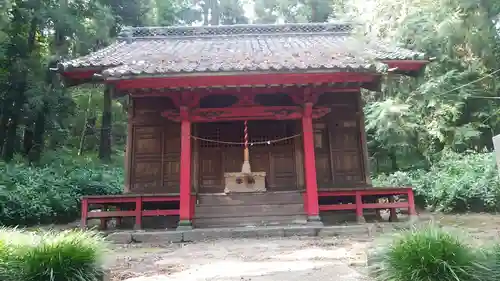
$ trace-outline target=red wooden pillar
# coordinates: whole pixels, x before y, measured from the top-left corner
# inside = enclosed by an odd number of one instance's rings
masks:
[[[191,195],[191,124],[189,117],[188,109],[185,105],[180,107],[181,129],[181,144],[180,167],[180,205],[178,230],[192,229]]]
[[[318,192],[315,159],[314,140],[313,136],[312,113],[312,103],[305,103],[302,121],[304,154],[304,166],[305,182],[307,197],[306,212],[308,217],[308,221],[313,222],[321,222],[319,214]]]

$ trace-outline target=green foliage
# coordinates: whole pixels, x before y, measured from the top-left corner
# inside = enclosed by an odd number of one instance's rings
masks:
[[[49,153],[42,159],[40,166],[30,166],[22,162],[6,164],[0,162],[0,218],[0,222],[5,225],[31,225],[40,223],[61,222],[71,221],[79,216],[81,196],[86,195],[118,194],[122,191],[123,183],[123,168],[103,165],[89,157],[83,158],[59,152],[59,156]]]
[[[416,170],[408,172],[396,172],[389,175],[380,175],[374,179],[373,184],[379,186],[411,186],[415,188],[416,194],[416,203],[421,206],[427,206],[434,210],[449,212],[480,211],[496,211],[500,210],[500,181],[493,153],[477,153],[471,152],[462,154],[446,151],[441,154],[441,158],[428,171],[422,170]]]
[[[413,1],[387,0],[341,0],[337,4],[339,11],[343,11],[343,16],[360,23],[359,31],[363,36],[423,52],[435,60],[426,67],[420,78],[410,78],[399,75],[386,75],[381,93],[365,92],[364,97],[367,102],[365,106],[367,135],[375,173],[388,173],[400,170],[428,169],[435,162],[434,155],[445,149],[449,149],[458,152],[492,150],[492,136],[500,132],[500,100],[496,98],[498,91],[500,38],[497,28],[499,22],[500,6],[494,1],[448,0],[417,0]]]
[[[49,232],[36,234],[14,229],[2,229],[0,232],[0,280],[11,281],[23,280],[30,281],[100,281],[103,275],[102,262],[103,251],[106,247],[104,240],[96,234],[91,232],[73,231],[67,231],[59,233],[55,233]]]
[[[485,267],[480,254],[460,238],[446,231],[431,225],[420,229],[414,229],[400,233],[386,245],[371,253],[369,257],[371,273],[376,281],[462,281],[483,280],[479,277],[484,276]]]

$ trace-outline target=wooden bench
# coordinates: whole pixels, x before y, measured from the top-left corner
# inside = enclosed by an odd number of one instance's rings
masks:
[[[397,216],[396,209],[407,209],[410,216],[415,216],[416,214],[413,189],[411,187],[393,188],[362,187],[360,188],[344,188],[325,190],[318,190],[318,197],[319,199],[327,197],[354,197],[354,203],[342,204],[319,204],[319,211],[350,210],[355,210],[358,222],[365,222],[363,211],[366,209],[375,209],[378,217],[380,218],[380,210],[386,209],[390,209],[390,221],[397,221]],[[397,196],[405,196],[408,200],[395,202],[394,197]],[[388,198],[388,202],[377,202],[381,198]],[[375,201],[373,202],[365,202],[367,201]]]
[[[135,217],[135,222],[134,229],[142,229],[142,217],[161,216],[175,216],[179,215],[179,209],[163,209],[145,210],[144,205],[148,203],[156,203],[179,202],[181,197],[177,194],[155,194],[151,195],[137,194],[125,194],[123,195],[89,196],[82,197],[81,202],[81,227],[85,229],[87,226],[87,220],[99,218],[101,221],[101,229],[106,229],[107,221],[113,218],[117,219],[117,225],[121,224],[121,219],[125,217]],[[97,211],[91,211],[97,209]]]

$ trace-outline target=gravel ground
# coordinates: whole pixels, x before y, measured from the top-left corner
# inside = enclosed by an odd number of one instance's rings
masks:
[[[110,263],[112,274],[111,280],[146,281],[180,280],[187,281],[209,280],[214,281],[252,280],[254,281],[305,280],[315,281],[320,279],[350,281],[364,280],[363,268],[366,262],[364,250],[372,239],[350,238],[322,238],[254,239],[225,239],[216,241],[187,244],[155,245],[135,245],[119,246],[114,250],[115,254]]]
[[[116,245],[109,255],[108,264],[111,271],[111,281],[132,281],[199,281],[203,280],[210,281],[288,281],[292,280],[311,281],[323,280],[342,281],[366,281],[366,250],[376,241],[376,237],[346,236],[347,237],[313,238],[250,239],[223,239],[215,241],[184,244],[153,245],[143,244]],[[432,220],[444,226],[458,229],[466,232],[477,242],[491,241],[497,238],[500,231],[500,216],[488,214],[454,215],[427,215],[420,216],[422,220]]]

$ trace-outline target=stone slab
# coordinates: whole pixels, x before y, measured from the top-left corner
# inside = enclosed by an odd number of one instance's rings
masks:
[[[370,228],[369,226],[361,225],[351,225],[349,226],[333,226],[325,227],[321,228],[318,232],[318,236],[321,237],[333,237],[340,236],[348,234],[369,234],[370,232]]]
[[[117,244],[140,243],[169,243],[192,242],[233,238],[254,238],[287,237],[301,236],[312,237],[331,237],[354,234],[371,236],[376,233],[381,233],[399,228],[409,227],[409,223],[392,223],[377,225],[371,224],[336,226],[303,226],[299,225],[295,226],[273,226],[251,227],[221,228],[196,229],[184,231],[158,231],[150,232],[146,231],[130,232],[117,232],[109,234],[106,238],[110,241]]]
[[[113,232],[115,233],[110,233],[110,234],[106,236],[106,240],[113,242],[111,243],[120,244],[128,244],[132,242],[132,232]]]
[[[200,241],[211,240],[227,238],[231,238],[231,232],[226,230],[226,229],[217,228],[214,228],[210,229],[194,229],[191,231],[187,231],[183,232],[183,241],[186,242],[191,242]]]
[[[132,237],[133,242],[142,243],[177,243],[183,241],[183,232],[177,231],[162,231],[148,232],[142,231],[144,232],[133,232]]]
[[[303,236],[307,236],[312,237],[317,236],[318,232],[322,227],[299,226],[290,226],[284,228],[284,237]]]

